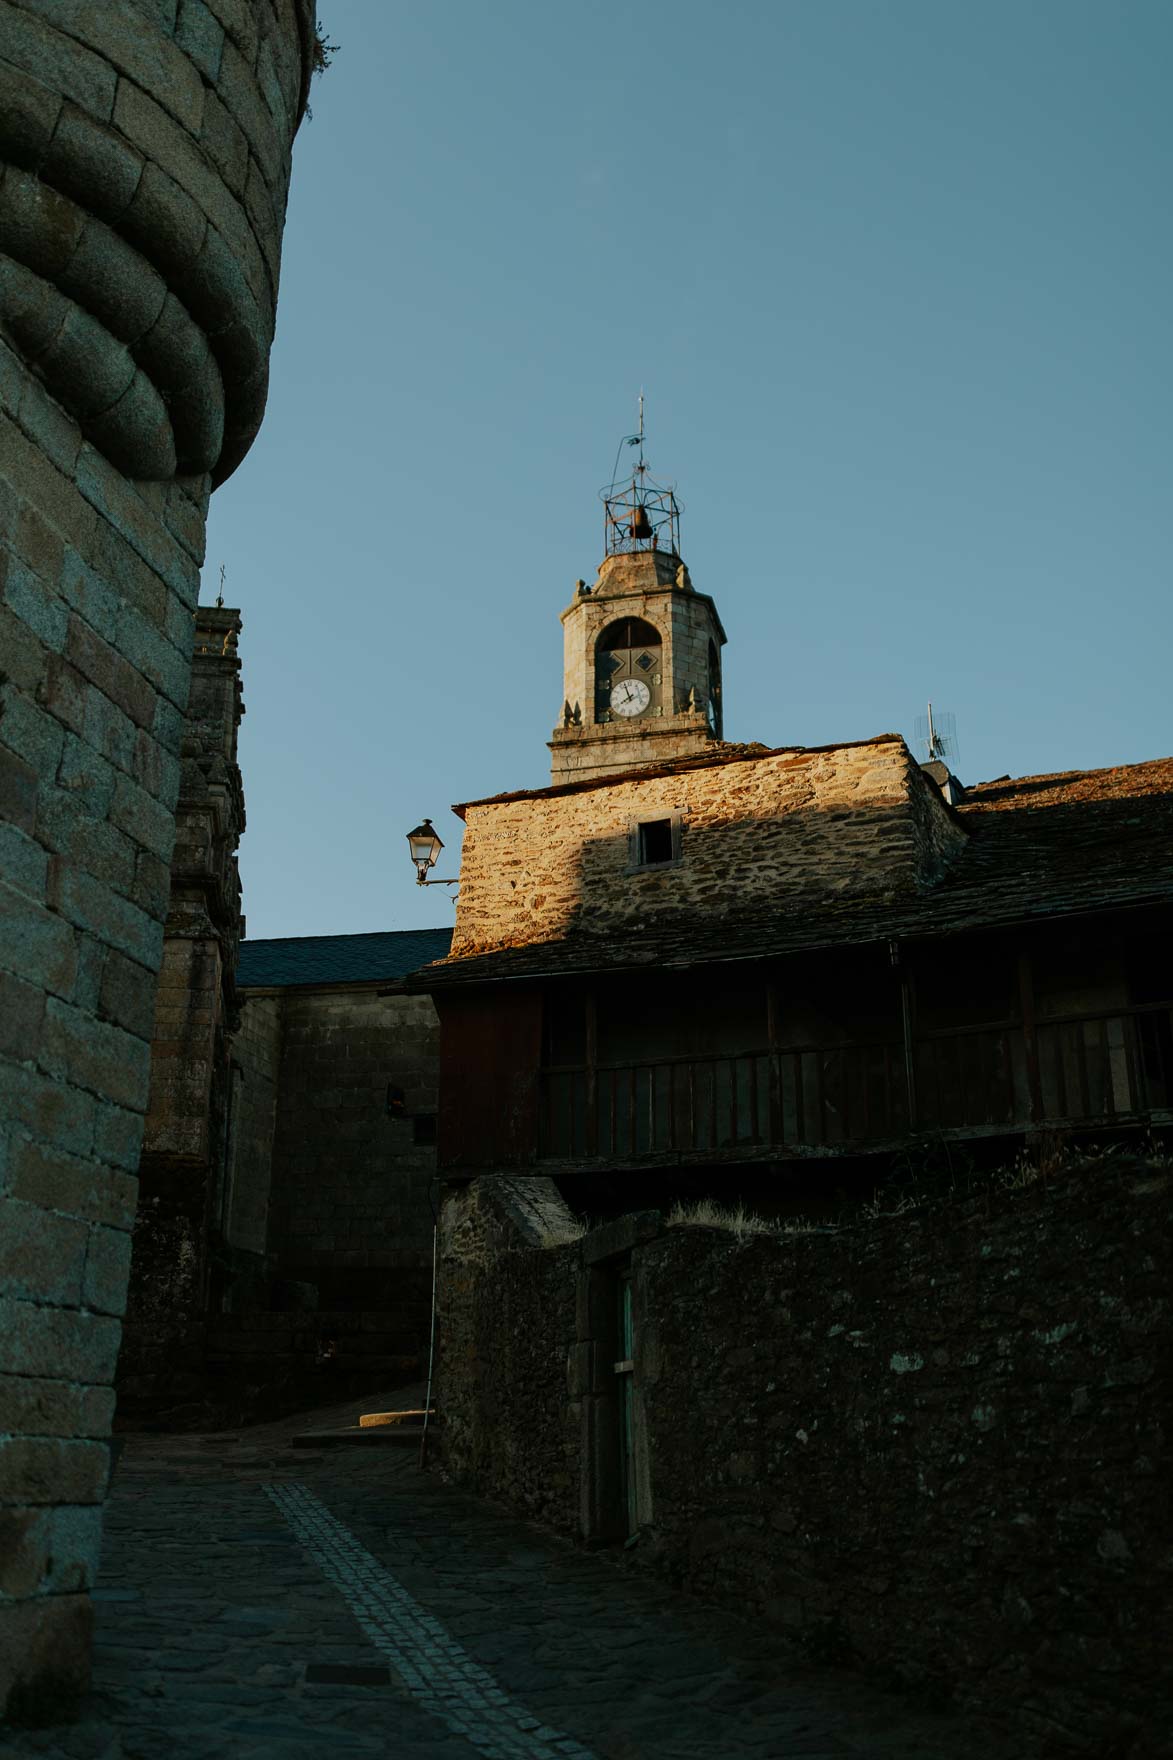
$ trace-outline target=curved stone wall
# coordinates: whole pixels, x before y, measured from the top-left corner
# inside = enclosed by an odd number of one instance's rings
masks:
[[[314,52],[314,0],[0,0],[0,1432],[0,1720],[60,1721],[84,1689],[89,1668],[90,1590],[96,1574],[141,1141],[208,493],[243,458],[263,416],[293,135],[303,112]]]
[[[303,113],[312,54],[313,7],[304,0],[0,0],[0,233],[8,260],[0,264],[0,321],[26,362],[99,450],[127,475],[152,481],[207,471],[219,482],[237,465],[257,432],[265,406],[292,138]]]

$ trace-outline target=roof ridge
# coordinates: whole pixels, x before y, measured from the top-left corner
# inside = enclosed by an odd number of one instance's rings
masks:
[[[425,928],[390,930],[346,932],[277,937],[249,936],[242,941],[241,946],[274,945],[313,941],[331,941],[385,938],[390,936],[432,934],[452,934],[452,927],[433,926]]]
[[[967,796],[984,789],[996,787],[1011,788],[1029,783],[1046,782],[1061,782],[1104,775],[1157,768],[1173,764],[1173,755],[1123,763],[1102,765],[1064,771],[1031,773],[1019,776],[1003,775],[978,783],[965,785]]]

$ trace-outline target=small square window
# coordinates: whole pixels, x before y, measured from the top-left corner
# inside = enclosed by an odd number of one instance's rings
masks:
[[[672,819],[661,819],[653,821],[641,822],[638,826],[638,865],[647,866],[670,862],[673,858]]]
[[[413,1143],[419,1145],[434,1145],[437,1140],[437,1119],[435,1114],[414,1114],[413,1119]]]
[[[646,672],[653,667],[655,663],[653,659],[647,652],[640,655],[636,663],[641,669]]]

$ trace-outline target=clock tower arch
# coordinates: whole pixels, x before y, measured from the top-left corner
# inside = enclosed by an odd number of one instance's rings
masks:
[[[674,491],[651,480],[643,457],[642,407],[640,433],[625,443],[640,448],[631,477],[613,482],[602,494],[605,510],[605,555],[593,585],[578,580],[573,600],[561,615],[564,634],[564,701],[561,721],[550,741],[553,783],[588,778],[701,753],[723,738],[723,716],[720,651],[727,640],[712,597],[695,590],[679,551],[679,506]]]

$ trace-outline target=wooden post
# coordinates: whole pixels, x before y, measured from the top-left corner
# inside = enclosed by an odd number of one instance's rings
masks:
[[[894,940],[889,943],[890,957],[899,974],[901,998],[901,1018],[908,1122],[907,1127],[910,1134],[917,1130],[918,1124],[914,1035],[915,1013],[915,996],[912,973],[903,957],[899,943]]]
[[[1036,1028],[1033,970],[1029,952],[1024,947],[1018,955],[1018,982],[1029,1097],[1030,1123],[1038,1125],[1044,1117]]]
[[[596,998],[593,990],[587,990],[584,1000],[585,1020],[585,1062],[586,1066],[585,1083],[585,1148],[588,1156],[598,1156],[597,1082],[597,1021]]]
[[[766,994],[767,1008],[768,1074],[768,1141],[772,1144],[781,1144],[783,1140],[783,1118],[781,1096],[780,1062],[778,1053],[780,1000],[776,981],[772,978],[767,980]]]

